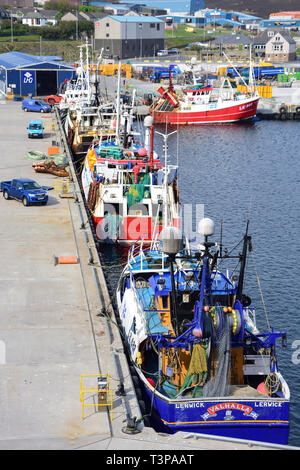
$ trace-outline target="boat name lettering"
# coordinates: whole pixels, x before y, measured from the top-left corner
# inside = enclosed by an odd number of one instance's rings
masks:
[[[241,111],[250,107],[252,107],[253,103],[252,102],[239,107],[240,112]]]
[[[136,343],[135,338],[136,338],[132,331],[129,331],[127,339],[128,343],[130,347],[131,354],[134,355],[136,348]]]
[[[270,402],[262,401],[260,402],[255,402],[255,407],[282,407],[282,403],[280,402]]]
[[[230,403],[221,403],[217,405],[215,405],[207,409],[207,411],[202,417],[205,421],[209,418],[217,416],[217,412],[225,410],[237,410],[243,412],[244,415],[249,416],[255,419],[259,416],[254,412],[252,407],[238,403],[232,403],[228,402]]]
[[[181,408],[179,409],[186,408],[200,408],[204,407],[204,403],[200,402],[193,402],[191,403],[179,403],[175,405],[175,408]]]

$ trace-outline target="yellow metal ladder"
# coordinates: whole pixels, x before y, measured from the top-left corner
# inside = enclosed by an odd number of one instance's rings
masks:
[[[98,412],[102,411],[106,408],[100,408],[102,407],[110,407],[110,418],[112,422],[113,416],[113,391],[109,389],[109,374],[85,374],[80,376],[80,401],[82,405],[82,420],[84,420],[84,408],[90,406],[96,407]],[[96,379],[96,385],[91,387],[84,385],[88,378],[92,378]],[[93,399],[93,403],[85,403],[88,398]],[[97,399],[97,404],[94,399],[96,395]],[[85,394],[90,394],[87,398]],[[91,381],[95,382],[95,380]]]

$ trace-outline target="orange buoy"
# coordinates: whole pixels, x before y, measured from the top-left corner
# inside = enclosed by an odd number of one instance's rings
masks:
[[[77,264],[79,263],[79,259],[78,257],[70,256],[60,256],[58,257],[54,257],[54,263],[55,265],[60,264]]]

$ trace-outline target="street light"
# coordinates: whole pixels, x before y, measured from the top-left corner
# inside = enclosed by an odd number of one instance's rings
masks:
[[[13,21],[12,12],[12,8],[11,10],[11,43],[15,42],[14,41],[13,34]]]
[[[78,10],[76,10],[76,41],[78,41]]]
[[[142,56],[142,23],[139,23],[140,37],[140,59]]]

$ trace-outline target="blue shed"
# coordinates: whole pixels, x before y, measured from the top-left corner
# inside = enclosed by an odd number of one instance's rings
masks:
[[[57,93],[59,86],[63,83],[65,79],[70,79],[75,77],[75,68],[60,61],[61,58],[56,56],[38,56],[30,55],[18,52],[0,53],[0,89],[6,93],[8,88],[13,89],[14,95],[21,96],[44,96]]]

